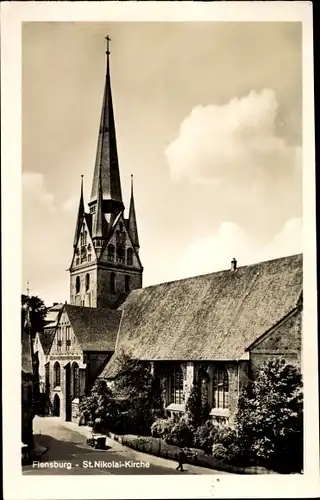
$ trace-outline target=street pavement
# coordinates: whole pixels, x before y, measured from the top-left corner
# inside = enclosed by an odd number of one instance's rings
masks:
[[[120,444],[108,438],[108,450],[95,450],[86,444],[87,435],[74,424],[63,422],[58,417],[35,417],[33,426],[35,443],[38,449],[46,449],[41,457],[34,459],[33,463],[22,467],[23,475],[83,475],[118,474],[123,475],[140,474],[144,475],[191,474],[220,474],[223,472],[186,464],[184,472],[176,471],[177,463],[173,461],[138,452]]]

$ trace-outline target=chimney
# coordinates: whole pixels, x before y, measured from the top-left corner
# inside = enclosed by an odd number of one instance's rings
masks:
[[[53,302],[53,307],[57,305],[59,304],[57,302]]]
[[[234,271],[237,269],[237,262],[235,258],[233,258],[231,262],[231,270]]]

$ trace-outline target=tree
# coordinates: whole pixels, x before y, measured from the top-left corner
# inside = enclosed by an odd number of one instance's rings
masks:
[[[32,335],[34,339],[36,332],[42,332],[45,324],[45,319],[47,310],[43,300],[36,296],[29,296],[22,294],[21,297],[22,309],[24,305],[29,307]]]
[[[241,445],[243,452],[246,451],[248,457],[270,468],[284,472],[301,471],[303,463],[303,414],[301,389],[302,385],[301,375],[295,367],[278,358],[266,362],[261,369],[256,380],[249,383],[239,398],[238,412],[236,418],[238,437],[238,441]]]
[[[151,426],[156,417],[162,416],[163,412],[163,404],[161,394],[161,385],[157,375],[151,372],[151,367],[149,363],[146,363],[132,357],[130,353],[122,351],[119,356],[118,361],[119,367],[117,376],[114,382],[113,391],[119,407],[122,418],[122,432],[133,432],[143,434],[149,434]]]
[[[186,418],[191,424],[195,426],[199,426],[207,420],[209,416],[209,409],[206,395],[204,394],[202,380],[200,377],[196,380],[194,380],[190,393],[186,402]]]
[[[88,425],[92,426],[95,431],[103,431],[108,428],[111,429],[117,419],[118,411],[115,399],[111,390],[108,386],[106,381],[102,379],[98,379],[94,385],[89,396],[83,397],[80,402],[79,409],[87,424]]]

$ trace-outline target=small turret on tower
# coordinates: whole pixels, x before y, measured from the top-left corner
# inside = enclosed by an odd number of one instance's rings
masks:
[[[73,241],[74,248],[77,244],[77,243],[81,227],[82,219],[84,215],[85,210],[84,208],[83,189],[83,175],[81,175],[81,185],[80,196],[78,212],[77,220],[74,238],[74,243]]]
[[[137,226],[135,208],[133,189],[133,175],[131,175],[131,192],[129,210],[129,217],[128,222],[130,235],[134,246],[138,251],[139,248],[139,242]]]

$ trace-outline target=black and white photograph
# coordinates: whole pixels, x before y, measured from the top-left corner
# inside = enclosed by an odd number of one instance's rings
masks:
[[[93,476],[111,480],[110,476],[144,476],[168,476],[181,484],[181,477],[199,476],[223,496],[222,485],[255,477],[267,481],[302,481],[317,464],[306,451],[306,430],[312,397],[308,398],[308,368],[316,370],[315,354],[317,339],[314,280],[306,287],[306,277],[315,277],[314,175],[312,102],[305,103],[305,93],[313,93],[313,82],[305,83],[304,69],[312,63],[312,46],[306,48],[306,26],[302,20],[204,19],[116,19],[106,14],[99,20],[47,18],[22,21],[20,34],[21,118],[21,166],[17,188],[21,212],[20,289],[15,290],[21,335],[18,378],[15,385],[21,392],[21,419],[14,432],[22,434],[17,459],[22,480],[40,481],[39,476]],[[312,127],[307,140],[305,125]],[[306,178],[311,192],[306,198]],[[317,402],[312,415],[317,418]],[[95,477],[86,480],[95,485]]]

